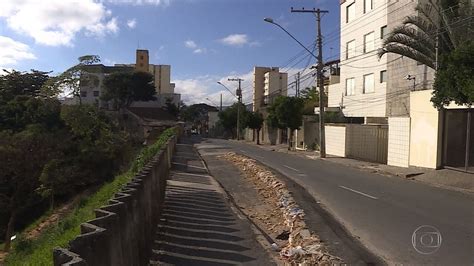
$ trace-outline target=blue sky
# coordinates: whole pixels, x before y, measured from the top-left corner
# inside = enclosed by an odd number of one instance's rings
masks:
[[[244,99],[251,99],[250,87],[252,80],[251,73],[253,66],[284,66],[289,60],[302,51],[296,42],[275,26],[263,21],[263,17],[271,17],[293,34],[304,44],[309,45],[315,41],[315,17],[311,14],[290,13],[290,7],[320,8],[331,11],[323,17],[323,33],[326,37],[324,52],[326,58],[337,58],[339,50],[339,0],[109,0],[103,1],[81,0],[0,0],[0,68],[24,70],[37,69],[57,73],[76,63],[77,57],[86,54],[99,54],[106,65],[117,63],[133,63],[137,47],[149,50],[151,64],[170,64],[172,68],[172,78],[186,103],[206,102],[205,97],[216,103],[223,88],[215,83],[220,80],[233,87],[232,83],[227,82],[227,77],[240,76],[244,78]],[[284,68],[291,75],[315,60],[302,53],[299,57]],[[224,93],[224,102],[232,102],[232,96],[228,93]]]

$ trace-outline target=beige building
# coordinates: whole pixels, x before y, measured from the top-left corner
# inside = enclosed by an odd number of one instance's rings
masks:
[[[81,79],[80,88],[81,86],[81,102],[88,104],[94,104],[101,108],[111,108],[107,102],[100,100],[100,96],[103,90],[103,82],[106,76],[113,72],[134,71],[143,71],[152,74],[157,98],[155,101],[139,102],[132,103],[131,107],[146,107],[153,108],[165,106],[167,101],[169,100],[176,105],[178,105],[180,101],[180,94],[174,93],[175,84],[170,82],[171,69],[170,65],[155,65],[149,63],[149,55],[148,50],[136,50],[136,57],[135,64],[116,64],[113,66],[105,66],[101,64],[87,66],[86,73]],[[77,104],[80,100],[78,99],[67,100],[67,104]]]
[[[288,88],[288,74],[286,73],[280,72],[278,67],[264,67],[254,66],[254,80],[253,107],[253,111],[257,111],[261,112],[265,119],[268,115],[266,109],[273,101],[276,97],[281,95],[286,96]],[[260,133],[260,139],[261,143],[274,144],[279,144],[286,141],[286,131],[270,128],[265,120]]]
[[[148,50],[142,50],[138,49],[140,50],[136,50],[136,64],[131,66],[134,66],[137,71],[141,71],[148,72],[153,75],[155,88],[157,95],[166,94],[174,94],[174,83],[170,83],[171,77],[171,65],[155,65],[149,63],[149,54]]]

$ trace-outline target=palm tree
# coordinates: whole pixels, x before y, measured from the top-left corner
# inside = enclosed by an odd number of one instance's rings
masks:
[[[395,28],[384,41],[383,46],[378,53],[379,58],[388,53],[395,53],[412,59],[426,65],[431,68],[436,69],[437,55],[448,53],[456,49],[458,45],[472,38],[473,28],[472,3],[471,0],[420,0],[415,9],[418,13],[418,15],[407,16],[401,25]]]

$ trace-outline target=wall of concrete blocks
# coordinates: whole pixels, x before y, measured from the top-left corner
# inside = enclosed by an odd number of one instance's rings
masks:
[[[171,138],[158,154],[128,183],[110,200],[108,205],[96,210],[96,219],[81,224],[81,234],[69,243],[69,249],[57,248],[53,251],[54,265],[112,265],[116,266],[127,265],[148,265],[155,229],[160,217],[162,206],[164,200],[166,183],[171,165],[171,159],[175,149],[177,140],[176,136]]]

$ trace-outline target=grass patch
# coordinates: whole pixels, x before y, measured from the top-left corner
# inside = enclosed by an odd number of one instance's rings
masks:
[[[27,240],[20,235],[17,240],[13,242],[13,246],[5,261],[6,265],[52,265],[52,252],[55,247],[67,247],[70,241],[80,234],[80,224],[87,221],[95,218],[94,210],[108,203],[111,198],[144,167],[163,146],[175,132],[175,128],[171,128],[164,131],[153,145],[143,148],[132,164],[128,171],[117,176],[112,182],[104,184],[97,192],[88,198],[81,201],[75,209],[57,224],[46,229],[37,239],[31,240]]]

